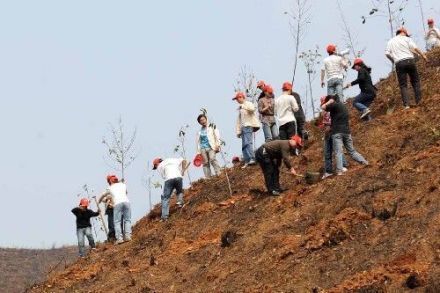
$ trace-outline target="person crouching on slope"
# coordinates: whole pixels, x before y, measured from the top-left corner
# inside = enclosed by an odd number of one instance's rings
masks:
[[[361,91],[360,94],[355,97],[353,101],[353,105],[361,114],[360,119],[364,119],[371,120],[370,111],[369,107],[374,100],[376,96],[376,89],[372,83],[371,74],[371,68],[365,65],[365,64],[361,58],[356,58],[353,63],[353,67],[352,68],[358,72],[358,76],[356,80],[355,80],[350,83],[346,84],[344,88],[348,88],[351,86],[358,84]]]
[[[85,257],[85,237],[87,237],[89,244],[92,249],[96,249],[96,247],[92,233],[91,227],[90,218],[98,216],[100,213],[99,207],[97,212],[91,211],[93,210],[88,209],[89,202],[87,198],[82,198],[80,201],[79,207],[74,207],[71,211],[76,217],[76,222],[78,243],[79,253],[80,257]]]
[[[266,187],[270,194],[277,196],[282,192],[279,181],[279,169],[281,165],[281,161],[283,161],[285,165],[290,171],[290,174],[297,175],[289,160],[290,156],[294,154],[295,149],[301,148],[303,146],[301,137],[296,135],[287,140],[278,140],[267,142],[258,149],[256,153],[256,157],[264,175]]]
[[[368,165],[368,163],[363,156],[354,149],[349,124],[349,114],[347,109],[345,105],[341,102],[337,102],[338,98],[332,95],[327,95],[325,101],[325,103],[321,106],[322,110],[330,112],[331,122],[331,132],[333,143],[333,148],[335,152],[336,160],[336,171],[337,175],[343,175],[344,170],[343,163],[343,146],[352,158],[354,160],[364,165]]]
[[[236,100],[239,105],[238,109],[239,113],[236,125],[236,131],[237,137],[242,139],[242,148],[243,158],[245,162],[244,166],[241,168],[245,168],[249,165],[255,165],[255,156],[253,146],[253,132],[258,131],[260,127],[260,123],[256,115],[256,108],[252,102],[246,100],[245,94],[241,92],[237,92],[235,96],[232,100]]]
[[[161,158],[157,158],[153,160],[153,170],[158,170],[159,173],[164,180],[164,186],[163,193],[161,197],[162,212],[161,213],[161,221],[167,221],[169,216],[169,204],[170,198],[174,190],[176,190],[177,198],[177,207],[182,208],[184,204],[183,195],[183,177],[185,172],[188,167],[187,161],[182,158],[170,158],[163,160]]]
[[[211,164],[214,170],[216,176],[220,174],[220,166],[216,158],[216,154],[220,151],[220,145],[221,143],[219,130],[211,124],[209,124],[206,115],[200,114],[197,118],[198,123],[201,125],[201,128],[197,135],[197,154],[201,154],[203,159],[203,169],[205,177],[207,178],[211,177]]]

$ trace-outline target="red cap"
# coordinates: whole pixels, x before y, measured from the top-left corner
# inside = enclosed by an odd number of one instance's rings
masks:
[[[428,25],[429,24],[433,24],[434,23],[434,19],[430,18],[427,20]]]
[[[203,158],[201,154],[197,154],[194,159],[193,161],[193,165],[197,167],[200,167],[201,166],[203,162]]]
[[[355,58],[353,62],[353,64],[352,68],[354,68],[355,65],[359,65],[363,64],[363,60],[360,58]]]
[[[271,85],[267,84],[266,86],[265,84],[263,91],[267,93],[271,94],[273,93],[273,89]]]
[[[88,199],[87,198],[83,198],[80,200],[80,204],[78,204],[82,207],[88,207],[89,203]]]
[[[402,27],[397,30],[397,34],[403,33],[402,32],[406,34],[406,36],[410,37],[408,36],[410,36],[407,30],[405,29],[407,28]]]
[[[263,88],[267,85],[266,84],[263,80],[259,80],[261,81],[258,81],[257,86],[259,88]]]
[[[326,96],[322,96],[320,99],[320,104],[321,106],[326,103]]]
[[[163,161],[161,158],[155,158],[153,161],[153,170],[157,169],[158,165]]]
[[[288,82],[284,82],[282,86],[282,90],[285,91],[287,91],[292,90],[293,86],[292,83]]]
[[[233,164],[234,163],[236,163],[240,162],[240,158],[238,156],[234,156],[232,159]]]
[[[108,183],[114,183],[118,182],[118,179],[116,175],[107,175],[107,177],[106,178]]]
[[[332,44],[329,44],[326,49],[329,54],[337,52],[336,51],[336,45]]]
[[[291,140],[294,140],[298,146],[303,147],[303,145],[302,138],[300,136],[296,135],[295,135],[291,137]]]
[[[241,98],[245,98],[245,94],[242,92],[237,92],[235,96],[232,100],[235,100],[241,97]]]

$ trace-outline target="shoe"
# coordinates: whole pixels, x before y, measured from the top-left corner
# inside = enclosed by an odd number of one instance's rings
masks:
[[[279,192],[279,191],[273,190],[271,193],[272,196],[278,196],[282,194]]]
[[[160,222],[167,222],[168,220],[168,218],[162,218],[161,217]]]
[[[182,203],[177,203],[176,205],[178,208],[182,208],[184,204]]]
[[[371,111],[368,107],[367,109],[365,109],[362,113],[360,117],[360,119],[362,119],[368,115]]]
[[[334,174],[330,173],[325,172],[321,178],[322,179],[326,179],[327,177],[334,176],[332,175]]]
[[[129,238],[125,238],[124,240],[125,242],[129,242],[133,240],[132,239],[131,237]]]
[[[348,171],[349,170],[345,167],[342,168],[342,173],[344,173]]]
[[[91,249],[92,251],[96,251],[98,249],[96,247],[92,247]]]
[[[410,107],[409,106],[405,106],[404,109],[405,110],[410,109]]]
[[[244,169],[248,167],[248,164],[246,163],[240,168],[243,169]]]
[[[255,165],[256,163],[256,161],[254,160],[250,160],[252,161],[249,161],[248,165]]]
[[[342,176],[345,174],[342,172],[337,172],[336,175],[338,176]]]
[[[121,240],[117,240],[115,243],[115,245],[119,245],[124,243],[124,240],[120,239]]]

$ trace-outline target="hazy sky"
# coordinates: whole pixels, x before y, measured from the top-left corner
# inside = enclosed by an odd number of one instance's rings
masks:
[[[249,65],[258,77],[272,84],[278,95],[281,83],[292,78],[293,48],[287,17],[283,12],[290,9],[292,1],[283,0],[141,1],[4,1],[0,2],[0,110],[1,148],[0,181],[2,205],[0,232],[0,246],[39,247],[76,243],[75,218],[69,211],[77,205],[83,184],[88,184],[96,195],[106,188],[105,175],[113,172],[103,160],[106,150],[100,139],[108,133],[108,125],[121,117],[129,130],[137,126],[139,156],[126,175],[134,220],[141,218],[149,210],[147,192],[144,182],[147,175],[147,162],[157,156],[172,156],[180,125],[190,124],[187,147],[191,159],[195,152],[196,117],[201,107],[206,107],[218,125],[232,155],[240,155],[240,140],[235,138],[234,129],[236,104],[232,101],[234,80],[241,66]],[[341,0],[346,17],[359,42],[359,47],[367,47],[363,60],[373,67],[373,79],[385,76],[390,68],[383,54],[385,44],[390,35],[386,19],[381,17],[369,19],[365,25],[361,24],[361,15],[368,14],[371,4],[366,0]],[[319,45],[324,57],[326,44],[333,42],[343,47],[341,24],[335,1],[312,0],[312,19],[301,47],[305,50]],[[407,26],[423,49],[423,29],[417,1],[410,0],[404,14]],[[426,17],[432,16],[440,20],[438,0],[423,1]],[[295,89],[303,95],[306,83],[303,65],[299,64]],[[324,93],[317,77],[313,94],[317,100]],[[202,175],[201,169],[191,168],[193,178]],[[154,203],[159,201],[160,190],[154,190]],[[355,78],[355,73],[350,70],[349,79]],[[258,132],[258,141],[262,142],[263,134]]]

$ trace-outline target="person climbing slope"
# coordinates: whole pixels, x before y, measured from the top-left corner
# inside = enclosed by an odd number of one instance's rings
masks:
[[[203,161],[203,169],[205,177],[207,178],[211,177],[211,166],[214,168],[215,175],[219,175],[220,171],[220,167],[218,162],[216,158],[216,154],[220,151],[220,145],[221,143],[219,130],[211,124],[209,124],[206,115],[200,114],[197,118],[198,123],[201,125],[201,128],[197,135],[196,143],[197,147],[197,154],[201,154]]]
[[[258,110],[260,114],[260,120],[262,124],[262,127],[266,143],[267,142],[273,140],[278,139],[278,130],[275,119],[274,112],[274,105],[275,105],[273,89],[270,85],[265,85],[263,90],[264,96],[259,98],[258,103]]]
[[[426,38],[427,50],[431,50],[435,48],[440,47],[440,30],[436,27],[434,25],[434,19],[430,18],[427,22],[428,22],[428,30],[426,34]]]
[[[89,203],[88,198],[83,198],[80,200],[79,207],[72,208],[71,212],[76,216],[76,227],[78,243],[79,253],[80,257],[86,257],[85,246],[85,237],[87,237],[89,245],[92,249],[96,249],[96,247],[91,228],[93,227],[90,222],[90,218],[98,216],[100,213],[99,207],[97,212],[91,211],[93,210],[88,209]]]

